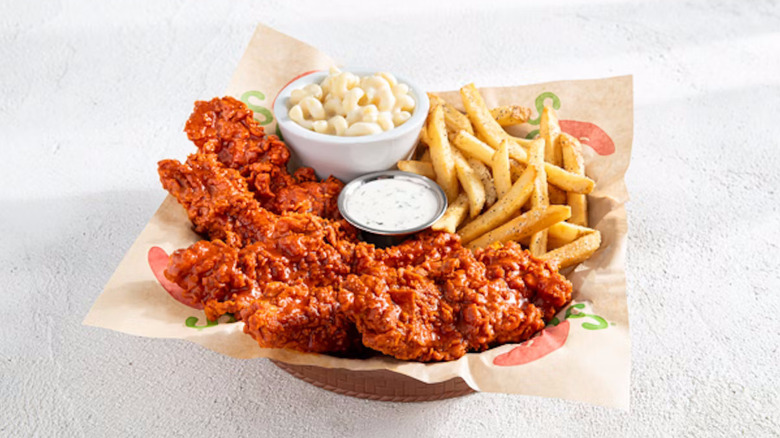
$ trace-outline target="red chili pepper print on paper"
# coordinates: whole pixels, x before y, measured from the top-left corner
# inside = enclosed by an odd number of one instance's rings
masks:
[[[596,153],[603,156],[610,155],[615,152],[615,146],[613,141],[606,132],[596,125],[592,123],[572,120],[560,120],[559,123],[562,131],[576,137],[584,145],[590,146]]]
[[[535,361],[557,350],[563,346],[568,337],[570,325],[569,321],[565,321],[555,326],[549,326],[542,331],[540,335],[533,338],[514,348],[508,352],[500,355],[494,358],[493,364],[499,366],[512,366],[521,365]]]
[[[190,307],[197,309],[203,309],[203,304],[199,302],[194,302],[186,299],[183,294],[183,289],[170,281],[165,277],[164,272],[167,266],[169,260],[169,256],[161,247],[153,246],[148,253],[148,263],[155,277],[163,288],[177,301]]]
[[[591,147],[598,154],[603,156],[612,155],[615,151],[615,146],[614,142],[608,134],[598,126],[592,123],[588,122],[573,120],[558,120],[562,131],[575,137],[584,145]],[[539,125],[541,118],[541,114],[545,106],[545,101],[549,99],[551,102],[551,107],[556,110],[560,110],[561,102],[557,95],[551,92],[544,92],[537,97],[535,101],[535,106],[539,116],[535,119],[529,120],[528,123],[532,125]],[[531,139],[535,138],[538,134],[540,130],[536,129],[529,133],[526,138]]]

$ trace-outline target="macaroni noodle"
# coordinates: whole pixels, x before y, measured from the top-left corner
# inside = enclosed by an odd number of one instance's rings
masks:
[[[320,133],[341,136],[360,136],[376,134],[392,129],[406,122],[410,117],[416,105],[414,98],[409,94],[409,86],[399,83],[391,73],[382,72],[363,77],[331,67],[329,74],[320,84],[309,84],[302,88],[293,90],[290,96],[290,108],[288,114],[290,118],[304,128]]]

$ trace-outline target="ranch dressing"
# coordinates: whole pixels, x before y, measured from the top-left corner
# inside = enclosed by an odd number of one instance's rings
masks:
[[[375,230],[387,232],[411,230],[423,226],[431,221],[439,211],[439,206],[436,195],[427,187],[422,184],[399,178],[389,178],[372,180],[356,188],[350,195],[346,202],[345,208],[352,219],[359,223]]]

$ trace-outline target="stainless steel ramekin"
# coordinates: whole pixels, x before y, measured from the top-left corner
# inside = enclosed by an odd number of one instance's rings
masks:
[[[379,247],[391,246],[401,242],[413,234],[429,227],[443,215],[447,207],[447,198],[441,187],[429,178],[412,173],[395,170],[390,170],[366,174],[354,179],[343,188],[338,199],[338,207],[343,217],[351,224],[360,230],[362,239]],[[359,222],[347,211],[346,204],[348,199],[360,186],[381,179],[403,179],[425,187],[433,193],[438,203],[436,213],[430,220],[419,226],[407,229],[390,231],[373,228]]]

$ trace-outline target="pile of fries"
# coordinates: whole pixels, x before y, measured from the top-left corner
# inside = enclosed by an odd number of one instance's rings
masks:
[[[506,132],[502,127],[526,123],[532,111],[521,106],[506,106],[489,109],[473,83],[460,89],[465,115],[434,94],[429,94],[431,109],[422,131],[419,160],[398,161],[398,169],[430,177],[441,186],[448,197],[449,205],[444,215],[432,228],[459,234],[463,243],[472,249],[514,241],[520,242],[535,256],[556,264],[560,269],[580,263],[592,255],[600,247],[600,233],[588,227],[587,195],[595,189],[594,181],[586,177],[580,142],[572,136],[561,132],[557,115],[552,108],[545,107],[541,115],[539,136],[533,140],[515,137]]]

